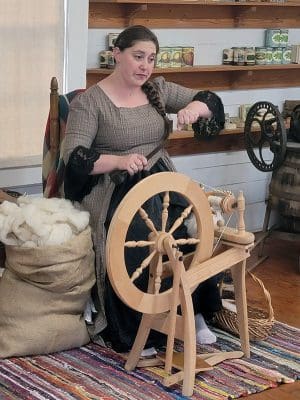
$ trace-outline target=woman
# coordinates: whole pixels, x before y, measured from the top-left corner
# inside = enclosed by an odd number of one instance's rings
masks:
[[[144,26],[133,26],[124,30],[117,38],[114,49],[115,69],[111,74],[76,97],[71,103],[66,130],[66,135],[63,152],[66,169],[64,184],[65,197],[77,202],[80,207],[90,212],[96,258],[96,269],[97,283],[93,293],[93,299],[97,312],[94,316],[93,324],[88,327],[92,340],[100,342],[103,335],[119,351],[125,351],[130,348],[135,337],[140,316],[122,304],[116,297],[105,275],[105,248],[106,232],[115,209],[126,192],[143,176],[167,170],[174,171],[174,166],[165,149],[160,148],[151,159],[147,160],[146,156],[160,144],[169,132],[169,121],[165,113],[177,113],[179,128],[184,124],[196,123],[203,117],[219,128],[223,128],[224,118],[223,104],[215,94],[207,91],[200,92],[167,82],[161,77],[149,81],[154,67],[159,45],[156,36]],[[115,185],[111,173],[115,171],[127,171],[127,178],[119,185]],[[136,234],[146,235],[139,220],[128,234],[132,236]],[[184,200],[174,197],[174,219],[184,205]],[[138,264],[144,255],[134,256],[128,253],[128,264]],[[215,306],[207,309],[209,314],[220,306],[220,299],[216,296]],[[210,281],[203,291],[211,293],[210,286],[216,291],[216,285]],[[200,320],[197,328],[206,328],[205,322]],[[157,340],[149,338],[148,345],[156,344]],[[154,209],[159,206],[159,200],[155,199]],[[139,285],[144,286],[145,282],[140,281]]]

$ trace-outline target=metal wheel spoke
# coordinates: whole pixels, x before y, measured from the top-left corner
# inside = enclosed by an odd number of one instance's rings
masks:
[[[168,209],[170,202],[169,192],[165,192],[163,199],[163,203],[162,218],[162,232],[165,232],[167,220],[168,220]]]
[[[155,255],[157,252],[155,248],[145,259],[144,259],[140,266],[141,267],[138,267],[132,275],[130,279],[133,282],[140,276],[145,268],[148,267],[152,259]]]
[[[186,208],[185,209],[181,214],[182,215],[178,218],[177,219],[172,226],[169,232],[171,234],[183,223],[184,219],[188,217],[192,210],[193,206],[192,204]]]
[[[149,217],[146,211],[141,207],[140,209],[139,207],[139,213],[141,217],[147,226],[153,233],[158,234],[158,233],[152,221]]]

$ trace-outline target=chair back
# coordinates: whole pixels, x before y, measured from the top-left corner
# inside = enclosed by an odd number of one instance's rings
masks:
[[[43,194],[46,198],[63,196],[63,185],[65,166],[62,157],[61,149],[65,136],[66,125],[69,111],[69,105],[76,95],[84,91],[86,89],[78,89],[63,95],[59,95],[57,79],[54,76],[51,80],[50,93],[50,109],[48,118],[44,137],[42,169]]]

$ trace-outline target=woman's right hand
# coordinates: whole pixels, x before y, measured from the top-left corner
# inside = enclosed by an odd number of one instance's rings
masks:
[[[118,168],[117,169],[121,170],[125,170],[131,175],[133,175],[139,171],[142,171],[147,166],[148,162],[145,156],[141,155],[143,154],[133,153],[135,154],[130,154],[122,156],[119,156],[118,164]]]
[[[134,153],[135,154],[122,155],[124,156],[118,155],[114,155],[102,154],[94,164],[94,167],[91,173],[92,175],[99,174],[110,173],[117,170],[126,171],[131,175],[133,175],[137,172],[142,170],[146,167],[148,163],[146,157],[140,154]]]

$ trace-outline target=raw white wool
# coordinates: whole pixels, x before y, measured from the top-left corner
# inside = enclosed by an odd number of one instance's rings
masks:
[[[85,211],[81,211],[75,208],[69,200],[54,198],[49,199],[43,198],[31,198],[26,196],[22,196],[17,199],[17,204],[11,202],[5,201],[0,205],[0,241],[7,245],[16,245],[24,247],[37,247],[58,245],[67,241],[84,230],[89,225],[89,213]]]

